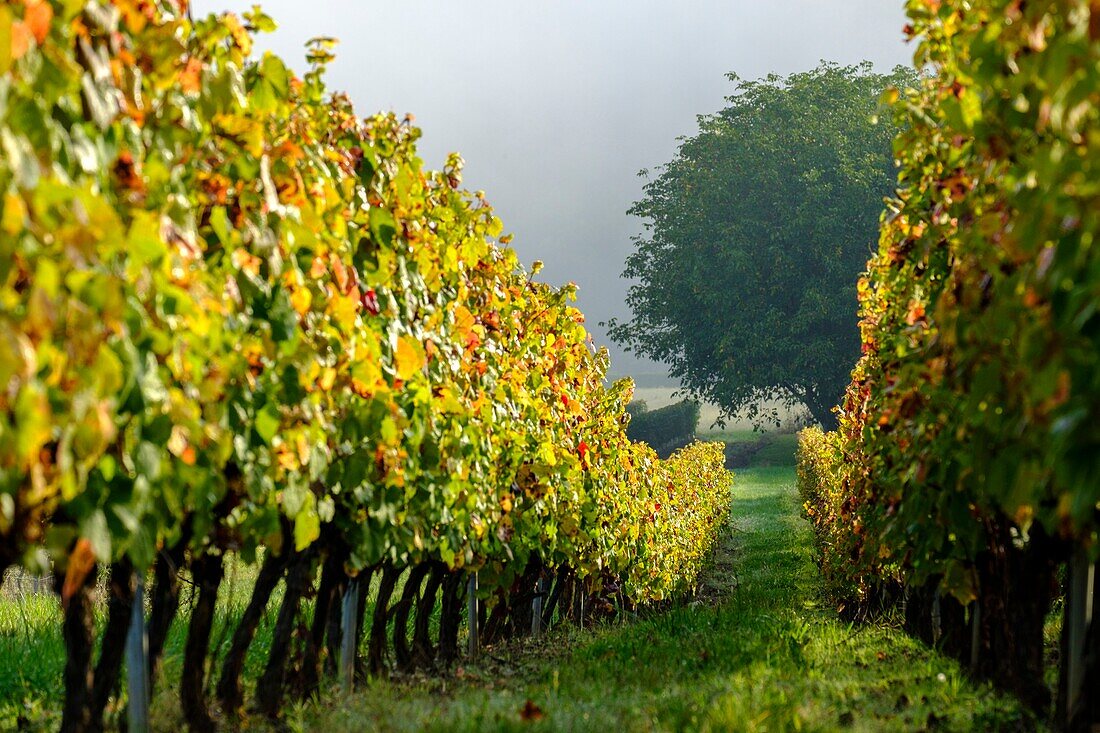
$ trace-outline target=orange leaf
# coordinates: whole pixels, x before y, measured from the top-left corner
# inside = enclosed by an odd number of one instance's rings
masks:
[[[11,60],[14,61],[19,59],[26,54],[30,47],[33,35],[24,21],[16,21],[11,26]]]
[[[65,578],[62,589],[62,604],[67,609],[69,600],[84,584],[95,563],[96,558],[90,540],[81,537],[77,542],[75,547],[69,558]]]
[[[906,319],[907,324],[911,326],[919,322],[924,320],[925,314],[925,309],[922,303],[915,301],[910,304]]]
[[[350,291],[351,281],[347,269],[339,257],[334,254],[331,257],[331,266],[336,285],[340,293],[345,295]]]
[[[202,62],[198,59],[193,57],[188,59],[184,68],[180,76],[180,83],[183,90],[189,93],[198,93],[201,89],[201,82]]]
[[[49,3],[42,0],[26,0],[25,5],[24,22],[38,44],[42,44],[48,35],[51,22],[53,18],[53,11]]]

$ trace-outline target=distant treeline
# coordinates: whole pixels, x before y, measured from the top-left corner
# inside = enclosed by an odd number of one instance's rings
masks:
[[[700,416],[700,404],[688,399],[675,404],[649,412],[644,401],[631,402],[627,409],[632,417],[626,432],[631,440],[646,442],[662,456],[667,456],[695,440],[697,427]]]

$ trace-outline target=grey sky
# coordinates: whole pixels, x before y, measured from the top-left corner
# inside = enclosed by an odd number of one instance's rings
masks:
[[[467,161],[465,183],[472,189],[484,189],[515,239],[514,245],[527,263],[540,258],[547,264],[541,278],[554,283],[574,280],[580,287],[580,304],[599,343],[607,342],[597,322],[627,314],[623,301],[628,285],[619,275],[641,223],[624,212],[642,193],[638,170],[657,166],[673,157],[677,137],[696,131],[696,115],[718,110],[731,89],[727,71],[747,78],[812,69],[822,58],[847,64],[867,59],[883,70],[911,61],[911,50],[902,42],[903,0],[747,0],[707,1],[573,0],[550,2],[523,0],[308,0],[265,0],[261,5],[281,26],[262,43],[301,70],[304,42],[314,36],[337,36],[341,42],[329,78],[331,87],[348,91],[362,115],[382,108],[414,113],[425,134],[420,151],[431,167],[440,165],[446,152],[458,150]],[[195,13],[248,9],[254,0],[192,0]],[[612,346],[613,373],[664,371],[624,355]]]

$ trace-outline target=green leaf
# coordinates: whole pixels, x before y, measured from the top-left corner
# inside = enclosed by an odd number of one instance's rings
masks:
[[[260,73],[263,79],[269,84],[276,95],[281,98],[285,98],[290,93],[290,75],[285,65],[280,58],[268,52],[264,56],[260,64]]]
[[[396,223],[392,212],[387,209],[379,207],[371,207],[369,217],[371,231],[375,242],[384,247],[391,247],[396,231]]]
[[[257,413],[255,421],[255,429],[265,443],[270,444],[275,436],[278,432],[281,424],[281,417],[278,408],[274,404],[270,403]]]
[[[111,557],[111,535],[106,517],[102,510],[97,509],[80,522],[80,536],[88,540],[97,559],[101,561],[109,561]]]
[[[296,550],[302,551],[320,537],[320,518],[316,509],[312,494],[309,494],[310,498],[295,518],[294,533]]]
[[[231,246],[232,240],[232,232],[225,207],[221,206],[216,206],[211,210],[210,217],[210,224],[223,247],[227,247]]]
[[[160,226],[157,216],[150,212],[137,212],[131,225],[127,241],[129,252],[139,266],[154,264],[165,256],[167,248],[160,234]]]

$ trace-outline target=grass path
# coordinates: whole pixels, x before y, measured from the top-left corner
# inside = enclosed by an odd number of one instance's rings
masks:
[[[631,624],[550,637],[540,649],[494,650],[482,665],[466,667],[446,680],[377,683],[345,700],[336,696],[291,712],[287,722],[292,730],[428,730],[451,731],[520,730],[602,731],[727,730],[737,731],[902,730],[1033,730],[1017,703],[967,681],[957,665],[893,629],[882,626],[850,627],[820,600],[818,576],[810,554],[810,529],[799,516],[792,468],[743,471],[736,479],[731,533],[714,565],[700,601]]]

